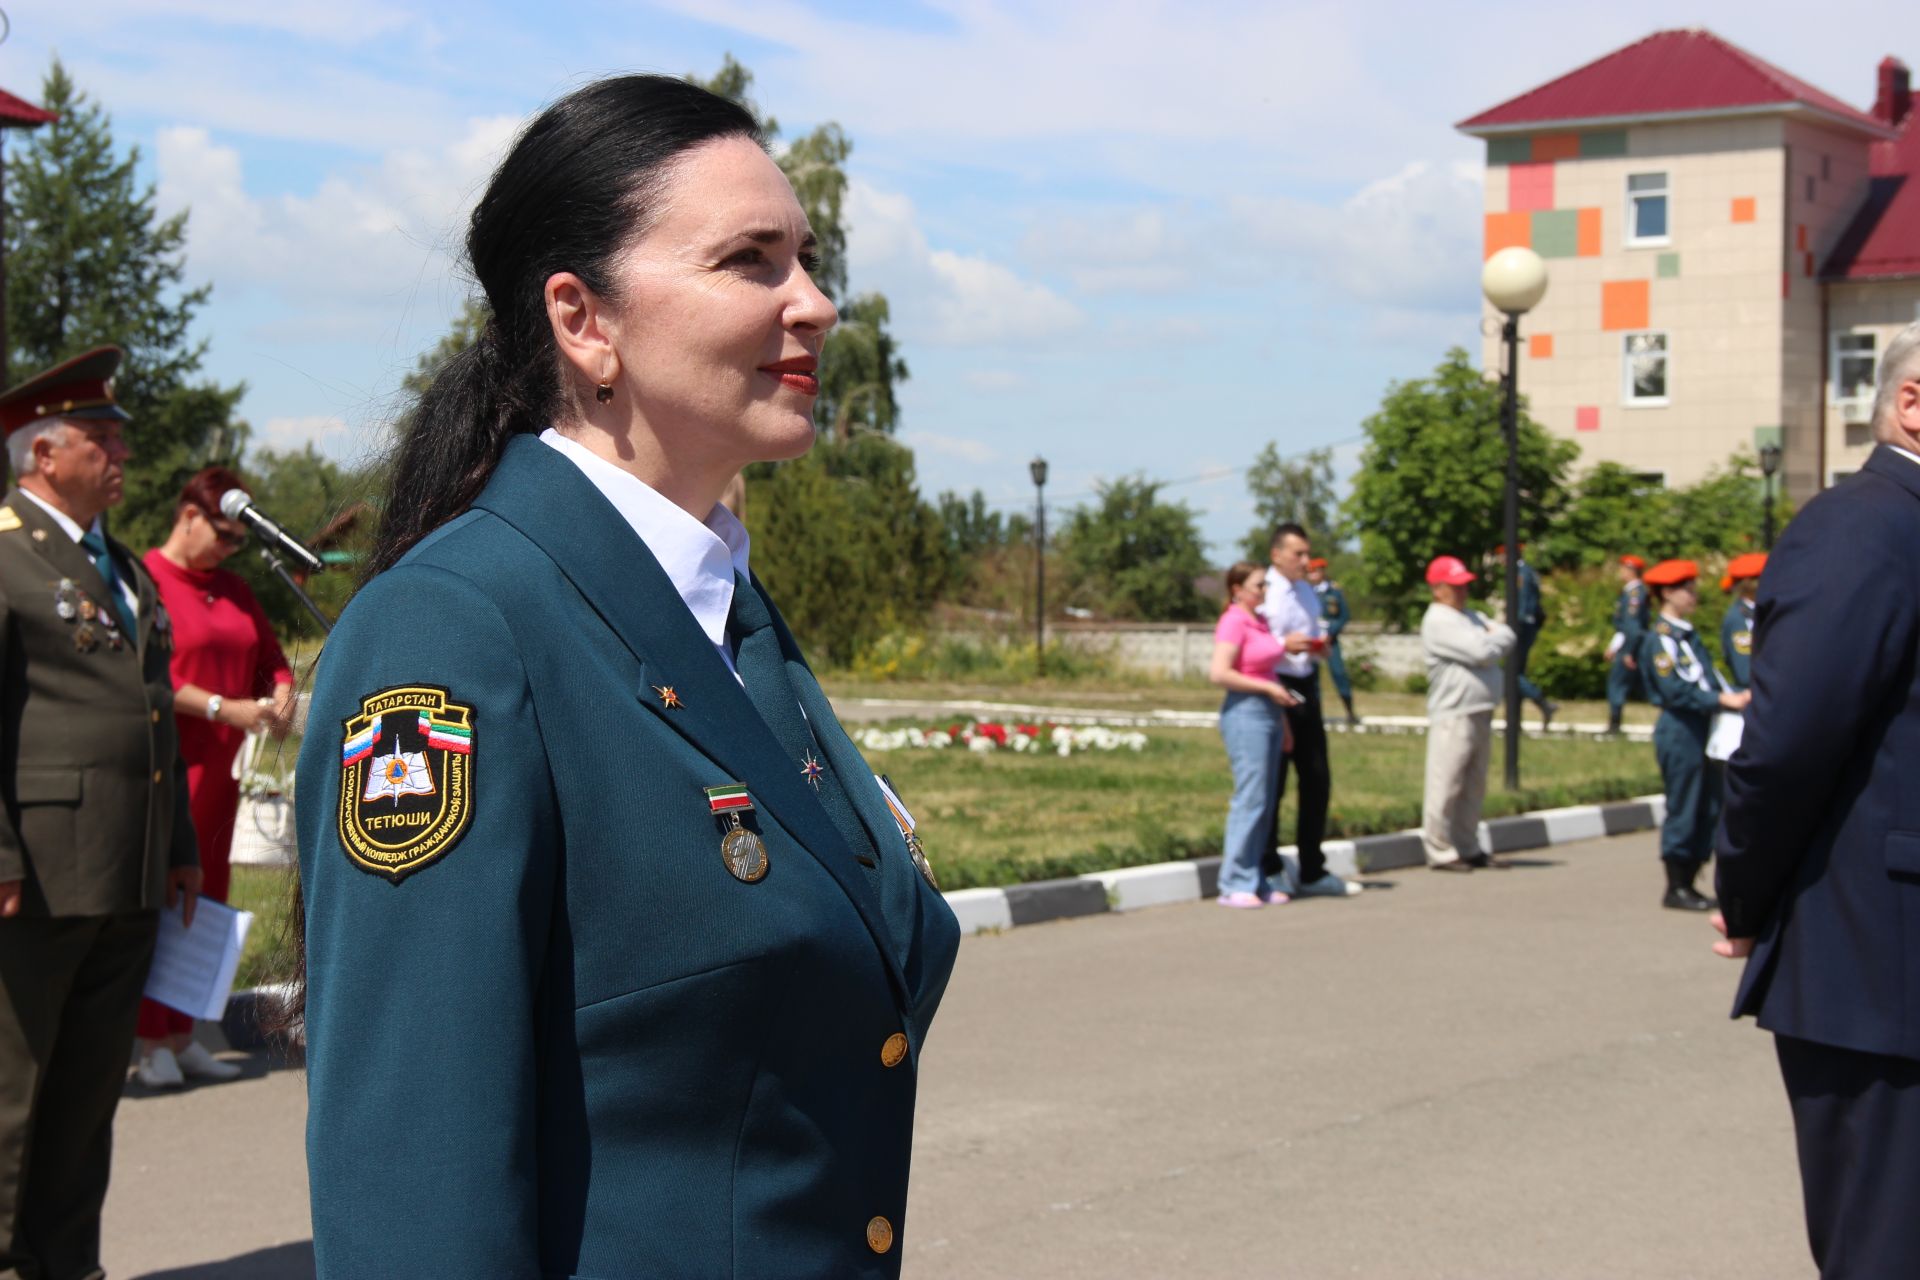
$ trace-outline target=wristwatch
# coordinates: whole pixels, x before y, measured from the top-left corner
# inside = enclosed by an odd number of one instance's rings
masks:
[[[224,701],[221,695],[213,694],[208,697],[205,715],[210,722],[218,719]]]

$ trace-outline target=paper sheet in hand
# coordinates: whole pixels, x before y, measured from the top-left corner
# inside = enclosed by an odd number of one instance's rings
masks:
[[[158,938],[144,994],[151,999],[198,1019],[217,1020],[223,1016],[253,915],[203,897],[198,900],[192,928],[183,927],[179,906],[161,911]]]
[[[1744,716],[1738,712],[1718,711],[1713,718],[1706,753],[1707,758],[1719,761],[1728,761],[1737,750],[1743,736]]]

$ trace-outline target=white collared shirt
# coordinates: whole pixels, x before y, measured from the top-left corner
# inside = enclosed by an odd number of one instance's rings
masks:
[[[1275,568],[1269,567],[1265,577],[1266,599],[1260,611],[1275,636],[1283,640],[1288,634],[1299,632],[1311,637],[1322,636],[1321,601],[1313,585],[1303,579],[1297,582],[1290,581]],[[1303,678],[1313,676],[1316,662],[1309,652],[1283,654],[1276,666],[1276,674]]]
[[[726,630],[733,600],[735,574],[747,576],[750,538],[742,523],[723,505],[716,504],[703,523],[637,478],[550,427],[538,438],[574,463],[620,514],[651,552],[730,671],[739,679]]]
[[[20,494],[32,501],[51,517],[77,546],[86,532],[93,532],[105,537],[100,518],[96,517],[88,529],[84,530],[72,519],[29,490],[19,487]],[[138,593],[130,571],[116,571],[116,584],[134,617],[139,617],[139,604]]]
[[[1916,464],[1920,466],[1920,455],[1902,447],[1897,445],[1887,444],[1886,447],[1899,454],[1905,457]]]

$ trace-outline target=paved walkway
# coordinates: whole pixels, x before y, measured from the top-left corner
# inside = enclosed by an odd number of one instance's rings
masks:
[[[1704,921],[1659,909],[1655,838],[1643,834],[1546,850],[1510,872],[1448,878],[1410,870],[1354,901],[1315,900],[1257,913],[1224,912],[1209,901],[968,938],[924,1066],[904,1274],[912,1278],[1363,1277],[1373,1280],[1614,1280],[1621,1277],[1769,1280],[1808,1276],[1788,1115],[1766,1036],[1724,1017],[1737,971],[1710,954]],[[105,1248],[114,1280],[278,1280],[311,1275],[300,1146],[303,1098],[299,1074],[256,1066],[249,1081],[124,1104]]]

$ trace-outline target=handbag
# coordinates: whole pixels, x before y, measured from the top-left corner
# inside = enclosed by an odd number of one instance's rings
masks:
[[[240,781],[240,797],[229,858],[231,865],[291,867],[297,858],[291,780],[278,778],[260,768],[265,736],[250,733],[235,759],[233,776]]]

